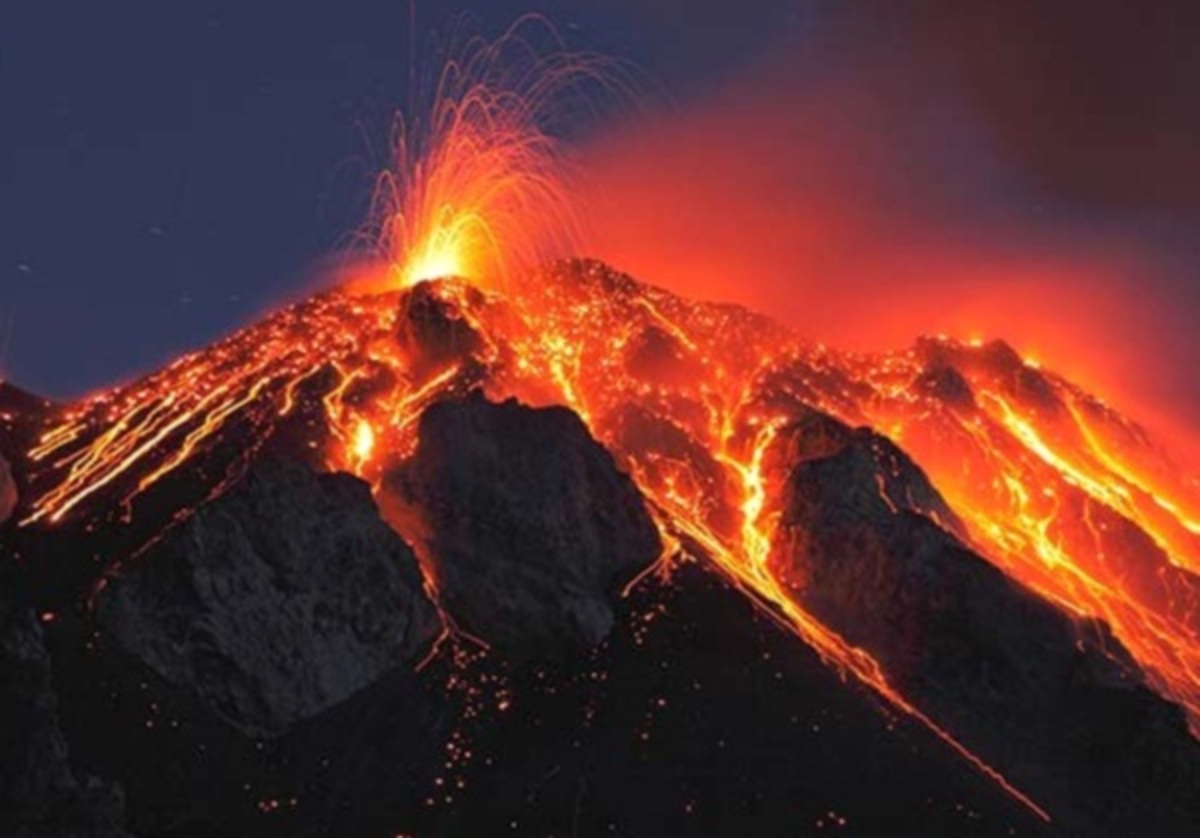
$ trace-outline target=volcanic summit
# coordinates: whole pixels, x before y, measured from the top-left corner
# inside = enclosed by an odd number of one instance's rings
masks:
[[[689,301],[590,260],[540,268],[499,294],[450,277],[383,291],[345,286],[296,304],[140,380],[71,404],[50,404],[4,384],[1,448],[14,508],[4,528],[7,668],[27,674],[7,683],[6,777],[45,776],[36,782],[5,782],[5,811],[32,834],[283,835],[483,832],[697,834],[747,829],[783,835],[840,824],[861,833],[1185,835],[1199,823],[1196,660],[1197,497],[1143,430],[1059,376],[1029,364],[1008,346],[928,338],[892,355],[855,355],[809,344],[766,318],[737,307]]]

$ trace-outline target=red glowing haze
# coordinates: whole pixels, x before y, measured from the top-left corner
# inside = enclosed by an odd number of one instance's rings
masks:
[[[632,124],[593,142],[584,162],[593,254],[632,274],[689,295],[738,302],[781,319],[815,340],[841,348],[877,350],[905,346],[921,333],[1006,339],[1024,353],[1053,366],[1191,448],[1178,428],[1200,416],[1200,402],[1178,387],[1195,351],[1169,294],[1175,268],[1146,244],[1036,197],[1003,160],[971,114],[940,82],[878,58],[839,72],[790,59],[771,59],[727,83],[720,94]]]

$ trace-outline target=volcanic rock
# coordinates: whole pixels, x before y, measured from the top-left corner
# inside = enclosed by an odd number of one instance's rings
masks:
[[[913,384],[919,391],[955,408],[968,409],[975,407],[974,393],[964,376],[955,367],[934,365],[926,368]]]
[[[90,777],[80,779],[71,768],[67,746],[58,720],[58,700],[52,688],[51,664],[40,626],[31,609],[17,602],[8,578],[0,587],[0,831],[7,836],[63,836],[117,837],[128,834],[121,828],[123,802],[119,788]]]
[[[876,513],[881,506],[887,512],[900,507],[935,520],[947,531],[965,537],[966,528],[941,496],[907,455],[888,439],[866,428],[852,428],[822,412],[810,409],[779,434],[770,455],[769,468],[793,470],[793,479],[800,468],[832,459],[842,464],[848,481],[840,486],[846,493],[837,499],[849,505],[838,512],[851,518]],[[802,537],[806,534],[795,527],[780,534]]]
[[[534,836],[605,835],[613,831],[634,836],[792,835],[818,822],[830,823],[831,807],[862,837],[907,835],[1047,838],[1054,833],[985,777],[965,768],[961,759],[916,721],[884,715],[871,695],[848,685],[809,648],[771,621],[720,576],[698,562],[676,566],[668,582],[652,574],[616,604],[616,625],[602,647],[558,661],[518,661],[488,654],[465,666],[452,655],[437,655],[415,680],[397,671],[327,711],[266,742],[250,743],[191,702],[173,700],[165,684],[112,655],[80,654],[71,680],[78,692],[60,690],[60,705],[72,751],[106,776],[119,776],[128,792],[127,821],[140,835],[179,838],[316,838],[396,835],[489,836],[512,832]],[[464,773],[446,765],[450,734],[459,753],[465,746],[474,755]],[[453,788],[453,804],[429,805],[430,790]],[[56,670],[67,673],[60,647],[53,642]],[[251,805],[262,799],[283,801],[277,809]],[[145,724],[151,703],[158,708],[152,729]]]
[[[17,465],[21,455],[31,447],[40,433],[43,424],[58,406],[50,401],[5,381],[0,381],[0,454],[7,458],[12,466]]]
[[[651,574],[618,603],[616,627],[601,649],[563,661],[503,667],[504,682],[512,697],[511,709],[483,717],[471,745],[480,759],[460,808],[449,815],[425,807],[429,820],[397,831],[421,835],[495,835],[511,830],[527,835],[738,836],[793,836],[843,832],[857,836],[946,836],[1047,838],[1055,833],[983,776],[964,768],[961,759],[916,721],[885,716],[870,693],[852,688],[812,650],[773,622],[705,563],[682,562],[665,582]],[[362,773],[368,794],[377,775],[372,771]],[[375,786],[377,798],[387,798],[386,787]],[[352,794],[364,793],[355,781]]]
[[[1032,409],[1048,415],[1060,414],[1066,409],[1045,373],[1027,363],[1016,350],[1002,340],[993,340],[981,345],[967,345],[941,338],[924,337],[917,341],[915,351],[924,364],[927,376],[944,379],[950,369],[966,384],[966,376],[973,374],[980,375],[1007,396]],[[944,380],[940,383],[949,387],[933,394],[956,406],[970,406],[963,404],[965,394],[956,382],[952,384]]]
[[[479,291],[471,286],[458,284],[451,280],[421,282],[408,291],[402,301],[402,316],[399,320],[396,337],[398,343],[405,351],[414,374],[419,379],[454,362],[469,359],[483,348],[484,340],[472,325],[465,308],[482,305],[483,299]]]
[[[11,517],[17,505],[20,487],[26,485],[27,475],[22,473],[26,452],[34,445],[46,418],[54,408],[53,403],[4,381],[0,381],[0,525]]]
[[[553,653],[574,646],[596,644],[607,635],[613,623],[612,603],[625,583],[656,560],[661,550],[657,531],[633,482],[617,469],[611,455],[591,438],[579,416],[562,408],[532,409],[511,400],[494,405],[476,391],[463,400],[437,403],[420,418],[420,442],[412,460],[386,478],[386,493],[415,509],[425,522],[441,603],[460,626],[513,655]]]
[[[413,552],[380,518],[366,484],[346,474],[319,475],[299,464],[270,460],[258,463],[230,493],[202,507],[148,554],[137,559],[100,597],[99,617],[103,630],[121,648],[145,662],[167,680],[204,700],[228,721],[248,732],[274,734],[339,702],[395,668],[410,665],[425,651],[440,628],[435,609],[423,593],[422,580]]]
[[[1077,622],[1008,578],[951,533],[960,527],[946,524],[944,504],[919,468],[889,441],[866,429],[851,430],[828,418],[798,425],[782,433],[791,467],[781,492],[774,567],[812,613],[855,645],[872,652],[899,690],[1020,783],[1037,790],[1040,801],[1070,826],[1069,834],[1183,834],[1200,823],[1200,801],[1190,792],[1200,781],[1200,746],[1189,736],[1182,712],[1147,690],[1137,665],[1101,623]],[[1152,830],[1138,820],[1154,810],[1161,822]]]
[[[16,506],[17,500],[17,491],[13,476],[6,460],[0,455],[0,525],[8,520]]]

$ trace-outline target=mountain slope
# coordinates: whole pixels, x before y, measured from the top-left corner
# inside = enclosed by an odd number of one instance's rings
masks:
[[[891,356],[857,356],[810,345],[767,319],[735,307],[690,302],[589,261],[554,265],[499,295],[450,278],[377,294],[339,288],[290,307],[147,378],[68,406],[22,398],[6,409],[0,451],[12,464],[19,503],[2,531],[8,562],[39,608],[62,615],[51,623],[72,736],[96,770],[129,786],[133,829],[151,834],[282,829],[483,828],[490,810],[551,819],[554,830],[609,828],[566,801],[598,794],[617,824],[621,802],[697,790],[678,805],[685,815],[717,805],[698,821],[648,807],[627,825],[632,834],[750,828],[787,834],[789,771],[814,799],[845,792],[863,833],[885,832],[887,819],[954,832],[963,824],[922,809],[923,788],[960,789],[1003,828],[1039,831],[1042,818],[1064,834],[1181,834],[1200,822],[1191,793],[1200,759],[1185,720],[1196,711],[1197,496],[1143,431],[1063,379],[1029,365],[1007,347],[928,339]],[[780,675],[795,700],[809,688],[856,720],[836,744],[807,751],[781,696],[770,717],[778,743],[754,736],[758,696],[727,675],[691,714],[755,743],[720,767],[721,736],[701,749],[677,726],[662,751],[635,745],[646,731],[620,708],[621,696],[642,695],[651,672],[671,672],[660,720],[714,669],[760,680],[786,648],[796,666]],[[855,787],[850,772],[818,776],[844,750],[919,777],[906,743],[914,742],[932,785]],[[372,771],[423,788],[422,797],[355,794]],[[373,615],[370,643],[338,641],[357,604]],[[376,611],[393,556],[408,606]],[[612,724],[588,744],[571,745],[608,700]],[[784,770],[761,786],[745,786],[739,761]],[[347,472],[364,480],[395,534],[386,533],[362,483],[312,472]],[[234,660],[238,678],[177,664]],[[653,642],[638,621],[646,616],[673,627]],[[354,503],[311,502],[317,485]],[[109,729],[135,735],[140,746],[126,753]],[[370,753],[354,756],[336,744],[342,733]],[[261,480],[273,461],[295,478]],[[242,654],[249,630],[267,657]],[[745,636],[765,616],[770,640]],[[245,739],[248,731],[271,733],[270,746]]]

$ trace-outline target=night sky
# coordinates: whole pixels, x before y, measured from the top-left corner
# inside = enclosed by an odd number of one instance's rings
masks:
[[[820,337],[874,335],[894,345],[900,332],[871,328],[871,317],[909,297],[947,293],[945,260],[931,260],[932,241],[953,243],[956,267],[1015,251],[1072,263],[1070,290],[1082,303],[1056,312],[1079,342],[1110,334],[1114,386],[1190,422],[1200,416],[1194,369],[1200,358],[1192,323],[1200,309],[1200,161],[1200,15],[1190,3],[1063,2],[837,3],[826,0],[583,0],[416,3],[418,55],[456,12],[471,11],[492,32],[525,11],[547,12],[573,46],[601,51],[639,64],[653,89],[645,105],[656,140],[703,121],[709,143],[694,154],[709,171],[677,174],[690,206],[732,228],[765,204],[803,207],[769,232],[737,233],[749,252],[771,251],[795,219],[829,215],[851,220],[832,228],[809,262],[771,265],[768,291],[739,274],[746,261],[730,261],[729,280],[690,289],[687,275],[641,276],[645,280],[767,307]],[[322,268],[361,222],[391,113],[406,103],[413,31],[405,0],[348,0],[336,3],[114,2],[4,3],[0,25],[0,371],[30,389],[61,398],[128,377],[219,336],[320,283]],[[657,184],[636,196],[639,167],[594,137],[589,154],[609,184],[628,185],[628,218],[659,216],[665,187]],[[625,267],[672,271],[628,245],[630,230],[601,223],[598,253]],[[660,229],[647,221],[646,237],[715,263],[702,247],[721,238],[681,225]],[[823,322],[853,318],[845,300],[815,290],[835,284],[877,301],[855,332],[823,332]],[[1098,278],[1094,296],[1086,283],[1093,264],[1121,266],[1122,276]],[[971,293],[1004,295],[995,271]],[[747,139],[775,136],[765,176],[762,149]],[[615,150],[638,141],[626,125]]]

